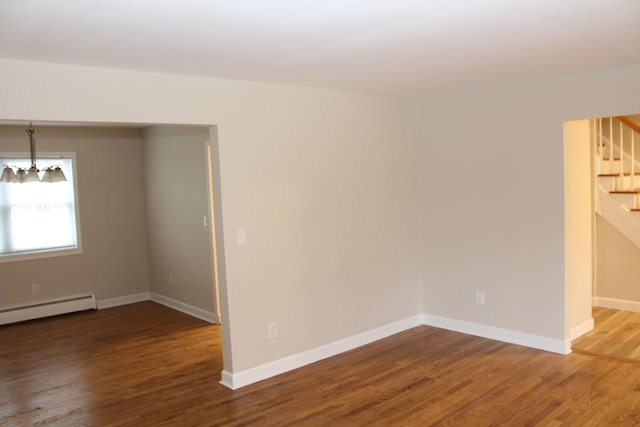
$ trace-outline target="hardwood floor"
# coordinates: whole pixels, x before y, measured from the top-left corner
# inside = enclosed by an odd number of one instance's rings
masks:
[[[598,307],[594,307],[592,311],[595,325],[594,329],[573,342],[572,347],[574,351],[617,358],[631,362],[640,363],[640,313],[631,312]]]
[[[218,384],[221,368],[220,328],[151,302],[94,311],[0,327],[0,426],[247,426],[421,426],[440,425],[463,426],[609,426],[640,425],[640,364],[577,353],[564,356],[423,326],[233,392]]]

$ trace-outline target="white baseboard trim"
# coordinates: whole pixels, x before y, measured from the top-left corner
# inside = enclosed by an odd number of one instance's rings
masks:
[[[536,335],[484,325],[443,317],[425,314],[423,318],[425,325],[431,326],[491,339],[529,347],[561,354],[569,354],[571,351],[570,340],[554,339]]]
[[[627,300],[616,299],[612,298],[598,297],[593,297],[593,306],[627,311],[636,312],[640,312],[640,302]]]
[[[572,341],[589,332],[594,329],[594,320],[595,319],[591,318],[579,325],[571,329],[570,334],[570,340]]]
[[[208,322],[213,324],[217,323],[217,318],[216,314],[171,298],[152,292],[150,294],[150,299],[155,302],[162,304],[176,310]]]
[[[321,360],[356,348],[423,324],[421,314],[413,317],[402,320],[359,334],[349,337],[303,352],[235,373],[222,370],[220,383],[233,390]]]
[[[233,374],[228,371],[224,370],[221,373],[221,377],[220,384],[221,384],[226,387],[233,390],[238,387],[234,388],[233,379]]]
[[[150,292],[144,292],[142,293],[134,294],[125,296],[107,299],[99,300],[97,302],[97,308],[101,309],[119,306],[149,300],[150,298]]]

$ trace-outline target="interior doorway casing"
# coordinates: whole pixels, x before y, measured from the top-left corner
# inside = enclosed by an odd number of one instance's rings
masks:
[[[592,148],[591,139],[591,120],[581,120],[564,122],[564,183],[565,231],[565,341],[570,352],[570,342],[592,329],[594,324],[591,312],[593,291],[594,224]]]

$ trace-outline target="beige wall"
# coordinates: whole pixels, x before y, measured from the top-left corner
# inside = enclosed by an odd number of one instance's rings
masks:
[[[420,314],[422,306],[419,209],[422,201],[417,198],[418,168],[414,131],[413,102],[396,98],[268,84],[13,61],[0,59],[0,119],[218,125],[221,212],[226,274],[222,291],[224,365],[227,371],[236,372]],[[276,321],[278,326],[278,338],[267,340],[267,323]],[[235,245],[237,228],[247,230],[247,246]]]
[[[246,90],[226,97],[231,115],[218,122],[221,166],[222,203],[230,324],[234,355],[233,371],[241,370],[307,350],[420,313],[421,309],[417,184],[417,174],[411,104],[398,99],[300,88],[252,85]],[[278,339],[267,340],[267,322],[277,322]],[[246,229],[247,245],[237,246],[236,229]]]
[[[208,217],[208,192],[205,144],[209,139],[209,127],[146,127],[143,132],[143,151],[145,182],[145,198],[149,259],[150,291],[168,297],[215,314],[211,245],[211,229],[203,225],[203,217]]]
[[[640,302],[640,249],[607,221],[598,214],[596,218],[597,240],[597,268],[595,297],[608,298],[633,302]]]
[[[46,127],[38,127],[37,150],[44,152],[75,152],[77,157],[77,169],[83,254],[0,264],[0,306],[12,306],[78,294],[93,293],[101,300],[149,291],[143,195],[142,156],[140,133],[138,129]],[[0,126],[0,146],[3,151],[28,153],[28,139],[24,131],[26,126]],[[40,284],[40,295],[31,295],[31,283]]]
[[[421,193],[423,230],[424,312],[431,314],[558,339],[567,339],[568,330],[576,326],[565,324],[565,254],[563,151],[563,123],[569,120],[637,112],[640,107],[640,65],[519,85],[426,99],[419,102],[417,119],[420,144]],[[486,305],[475,305],[474,292],[479,289],[486,291]]]
[[[568,120],[636,112],[640,106],[640,66],[635,66],[532,83],[421,100],[418,110],[418,127],[421,150],[421,199],[425,207],[422,214],[423,230],[424,311],[428,313],[552,338],[567,339],[567,331],[578,325],[565,324],[565,299],[563,123]],[[474,291],[478,289],[486,291],[486,305],[475,305]]]

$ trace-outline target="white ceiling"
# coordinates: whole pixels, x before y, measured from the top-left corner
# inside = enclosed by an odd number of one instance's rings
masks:
[[[37,61],[221,77],[416,97],[523,82],[640,63],[640,0],[269,0],[0,0],[0,57]]]

